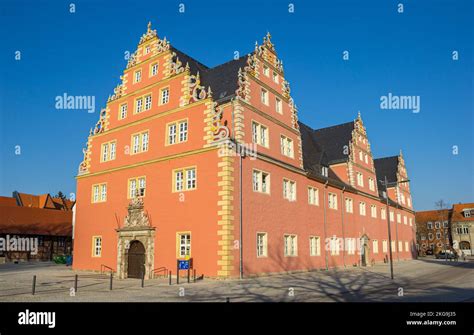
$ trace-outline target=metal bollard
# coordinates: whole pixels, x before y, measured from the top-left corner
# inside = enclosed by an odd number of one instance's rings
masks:
[[[188,267],[187,274],[187,282],[190,283],[190,270]]]
[[[141,287],[144,288],[144,282],[145,274],[146,273],[142,272],[141,281]]]
[[[74,286],[74,293],[78,292],[77,291],[78,283],[78,276],[76,273],[75,277]]]
[[[32,295],[35,295],[36,285],[36,275],[33,276],[32,291]]]
[[[170,271],[169,274],[169,285],[172,285],[172,271]]]
[[[112,290],[113,286],[113,274],[114,273],[110,272],[110,277],[109,290]]]
[[[196,280],[196,269],[194,269],[193,272],[193,281],[195,284]]]

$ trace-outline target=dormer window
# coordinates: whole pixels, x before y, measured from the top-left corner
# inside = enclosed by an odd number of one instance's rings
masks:
[[[322,166],[321,169],[321,174],[326,177],[328,177],[328,167]]]
[[[471,215],[470,210],[465,210],[464,213],[464,217],[467,218],[471,217]]]

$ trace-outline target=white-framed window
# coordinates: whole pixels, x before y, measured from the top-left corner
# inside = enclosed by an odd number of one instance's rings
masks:
[[[391,241],[391,247],[392,251],[396,251],[396,242],[395,241]]]
[[[377,218],[377,209],[375,205],[371,205],[371,217],[373,218]]]
[[[143,99],[142,97],[135,99],[135,113],[141,113],[143,110]]]
[[[308,186],[308,202],[310,205],[314,205],[319,206],[319,190],[316,188],[310,186],[309,188]]]
[[[266,193],[269,194],[270,192],[270,176],[268,173],[261,171],[257,170],[253,170],[253,191],[262,193]]]
[[[286,234],[285,236],[284,234],[284,256],[287,257],[293,257],[297,256],[297,235],[290,234]]]
[[[296,182],[290,180],[284,179],[283,180],[283,198],[288,200],[291,201],[296,201]]]
[[[404,214],[403,218],[403,222],[406,226],[408,222],[407,219],[407,218]]]
[[[268,148],[268,128],[254,121],[252,123],[252,136],[253,142]]]
[[[160,90],[160,96],[161,96],[160,100],[160,104],[163,105],[168,103],[169,101],[170,95],[170,91],[169,87],[167,87]]]
[[[309,240],[310,246],[310,256],[320,256],[320,237],[316,236],[310,236]]]
[[[102,247],[102,237],[100,236],[92,236],[92,256],[95,257],[101,257]]]
[[[152,95],[150,94],[148,95],[146,95],[144,101],[145,99],[145,108],[143,109],[147,110],[150,110],[152,105]]]
[[[435,222],[435,227],[436,229],[440,229],[440,222],[438,221]]]
[[[346,238],[345,243],[345,245],[347,252],[348,255],[354,255],[356,250],[356,239],[354,238]]]
[[[400,241],[398,243],[398,250],[399,252],[403,251],[403,243],[404,242]]]
[[[158,63],[152,63],[150,66],[150,76],[154,76],[158,74]]]
[[[363,152],[361,151],[359,151],[359,160],[362,161],[363,161]]]
[[[464,217],[467,218],[471,217],[471,212],[469,210],[465,210],[467,211],[464,211]]]
[[[128,195],[129,199],[135,198],[137,196],[141,197],[145,196],[146,188],[146,177],[137,177],[135,178],[130,178],[128,181]]]
[[[123,119],[127,117],[127,113],[128,107],[127,103],[124,103],[119,106],[120,113],[119,114],[119,119]]]
[[[188,138],[188,124],[187,120],[180,120],[182,121],[178,121],[171,123],[170,122],[167,126],[167,144],[169,145],[179,143],[186,142]]]
[[[172,190],[175,192],[179,192],[184,191],[193,190],[197,188],[197,176],[196,167],[188,167],[190,168],[185,168],[173,170],[174,189]]]
[[[373,178],[369,178],[369,188],[371,191],[375,191],[375,183]]]
[[[268,91],[262,88],[261,91],[261,102],[266,105],[270,104],[269,103],[269,95]]]
[[[413,222],[412,218],[410,216],[409,221],[409,225],[412,226]]]
[[[330,238],[330,254],[333,255],[339,255],[340,247],[340,239],[335,236],[334,236]]]
[[[178,241],[179,245],[178,256],[181,258],[190,257],[191,255],[191,234],[189,233],[178,233]]]
[[[267,233],[257,233],[257,257],[267,257],[268,255],[268,246]]]
[[[382,249],[383,253],[387,253],[388,249],[388,245],[387,240],[383,240],[382,243]]]
[[[448,221],[443,221],[443,226],[444,228],[448,228],[449,226]]]
[[[367,165],[368,163],[368,155],[366,154],[364,154],[364,160]]]
[[[336,209],[336,211],[338,207],[337,204],[337,194],[333,193],[328,193],[328,207],[331,209]]]
[[[349,198],[345,198],[345,208],[347,213],[353,213],[353,199]]]
[[[397,223],[401,223],[401,214],[399,213],[397,213]]]
[[[428,236],[428,238],[429,240],[433,240],[434,236],[433,233],[429,233]]]
[[[389,212],[390,221],[393,222],[394,220],[394,212],[392,211]]]
[[[386,210],[387,209],[383,208],[381,210],[381,219],[386,220]]]
[[[144,131],[140,133],[132,134],[132,140],[131,138],[132,146],[132,154],[137,154],[139,153],[148,151],[149,143],[149,133],[148,131]]]
[[[278,84],[279,82],[279,77],[278,72],[277,74],[274,70],[273,73],[273,74],[272,78],[273,76],[273,81]]]
[[[433,229],[433,223],[432,222],[428,222],[427,225],[427,229]]]
[[[421,237],[421,240],[426,240],[426,236],[425,235],[421,235],[420,239]]]
[[[145,55],[149,54],[151,49],[150,45],[147,45],[145,48],[144,53]]]
[[[100,184],[96,184],[92,185],[92,203],[96,203],[105,202],[107,199],[107,185],[106,183],[102,183]]]
[[[412,198],[408,197],[407,198],[408,207],[409,207],[413,206],[411,204],[411,199]]]
[[[366,206],[365,202],[360,202],[359,205],[359,211],[360,215],[365,216],[366,214]]]
[[[281,149],[281,153],[286,156],[292,158],[294,157],[294,153],[293,140],[283,135],[282,134],[280,139]]]
[[[110,141],[102,144],[101,147],[101,162],[105,162],[116,159],[116,141],[114,140],[115,141]]]
[[[282,100],[276,97],[275,102],[275,109],[277,113],[282,114]]]
[[[264,64],[263,67],[263,74],[268,77],[269,77],[270,73],[270,70],[268,66]]]
[[[405,252],[408,252],[409,250],[409,244],[406,240],[405,242]]]
[[[405,204],[405,197],[403,193],[400,194],[401,202],[403,204]]]
[[[378,240],[373,240],[373,253],[376,254],[378,253]]]
[[[436,233],[436,238],[439,239],[441,239],[441,233],[439,232]]]
[[[357,184],[362,187],[364,186],[364,182],[362,173],[358,172],[357,173]]]
[[[142,73],[141,70],[137,70],[136,72],[135,70],[134,77],[134,83],[138,83],[140,82],[142,77]]]

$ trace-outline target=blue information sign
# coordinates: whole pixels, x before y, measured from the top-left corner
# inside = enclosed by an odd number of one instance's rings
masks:
[[[178,269],[181,270],[186,270],[190,269],[190,261],[188,260],[178,260]]]

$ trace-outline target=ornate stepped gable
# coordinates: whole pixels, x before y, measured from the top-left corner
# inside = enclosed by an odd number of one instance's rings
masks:
[[[151,23],[148,23],[147,30],[141,37],[136,50],[130,57],[127,63],[126,69],[130,69],[141,61],[143,44],[150,43],[151,57],[167,52],[171,52],[170,60],[166,65],[165,77],[186,73],[188,91],[181,98],[180,105],[182,106],[209,98],[215,101],[212,110],[212,126],[214,141],[219,141],[229,137],[230,131],[226,124],[222,121],[222,111],[219,105],[229,101],[233,98],[237,97],[249,103],[250,99],[250,88],[249,75],[258,79],[258,69],[264,61],[274,67],[282,76],[281,82],[283,95],[288,101],[290,107],[293,129],[299,129],[297,113],[297,108],[290,94],[289,84],[283,77],[283,63],[277,56],[269,33],[264,37],[262,45],[256,43],[254,52],[240,58],[212,68],[206,66],[171,46],[167,38],[160,39],[155,29],[151,29]],[[83,150],[84,158],[79,167],[79,174],[87,174],[90,161],[90,138],[94,135],[107,131],[108,108],[101,110],[99,121],[90,132],[87,147]],[[121,83],[116,86],[108,99],[107,104],[126,95],[127,74],[120,76]]]

